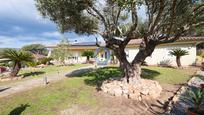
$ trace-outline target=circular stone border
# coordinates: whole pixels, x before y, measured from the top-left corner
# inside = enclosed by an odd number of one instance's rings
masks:
[[[127,98],[142,101],[140,100],[145,100],[154,99],[159,97],[161,92],[162,92],[162,88],[157,81],[149,80],[145,79],[141,79],[139,84],[128,84],[127,82],[116,80],[108,80],[102,83],[101,89],[102,91],[111,95],[119,97],[121,96]]]

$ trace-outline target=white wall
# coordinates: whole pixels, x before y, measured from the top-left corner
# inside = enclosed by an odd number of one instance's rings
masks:
[[[69,53],[74,57],[76,57],[76,59],[68,59],[67,62],[72,63],[85,63],[86,61],[86,57],[80,56],[82,55],[82,51],[71,51],[70,49]]]
[[[145,61],[146,61],[148,65],[156,65],[162,62],[162,61],[169,60],[170,64],[170,65],[175,66],[176,66],[176,58],[168,53],[172,49],[176,48],[180,48],[184,50],[187,50],[189,53],[190,54],[182,57],[181,58],[181,64],[184,66],[193,65],[191,64],[195,63],[196,57],[196,45],[190,44],[180,44],[178,45],[170,45],[160,46],[156,47],[156,48],[153,53],[150,57],[147,57]],[[126,52],[129,56],[127,57],[128,61],[130,61],[131,62],[134,58],[136,54],[139,51],[138,48],[126,48]]]

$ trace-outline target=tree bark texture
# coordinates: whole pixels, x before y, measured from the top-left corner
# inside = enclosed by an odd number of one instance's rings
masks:
[[[178,67],[181,67],[181,63],[180,58],[182,57],[178,56],[176,58],[176,62]]]
[[[17,62],[15,62],[11,72],[10,75],[10,77],[16,77],[18,73],[19,72],[21,67],[21,63]]]
[[[121,68],[123,72],[123,76],[125,79],[127,83],[136,84],[140,82],[141,76],[141,66],[144,61],[146,58],[147,57],[151,55],[154,50],[156,46],[156,45],[157,44],[153,43],[151,44],[147,47],[143,49],[141,48],[138,53],[135,57],[133,61],[130,63],[127,59],[126,54],[124,49],[126,48],[119,48],[115,50],[113,50],[120,63],[120,68]]]

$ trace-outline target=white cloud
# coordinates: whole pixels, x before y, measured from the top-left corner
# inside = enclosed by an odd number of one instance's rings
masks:
[[[45,37],[52,37],[61,38],[62,36],[63,35],[56,31],[53,32],[43,32],[41,35]]]
[[[35,1],[33,0],[1,0],[0,3],[0,12],[1,18],[17,19],[24,20],[30,20],[38,22],[44,24],[50,23],[51,22],[47,19],[44,19],[37,10],[36,6],[35,5]]]
[[[21,27],[17,26],[13,26],[12,29],[13,31],[20,32],[24,31],[25,30]]]
[[[34,0],[2,0],[0,3],[0,12],[1,16],[13,16],[13,18],[32,18],[34,14],[35,15],[36,15],[36,11]]]
[[[1,48],[6,47],[19,48],[23,46],[28,44],[32,44],[37,43],[46,45],[56,43],[59,41],[56,39],[49,39],[48,41],[48,38],[35,36],[17,36],[13,37],[9,36],[0,36],[0,41],[1,45],[0,46]]]

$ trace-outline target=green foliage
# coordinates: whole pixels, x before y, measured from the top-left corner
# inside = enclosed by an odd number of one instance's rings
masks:
[[[29,53],[29,52],[18,50],[11,49],[8,49],[4,50],[4,51],[1,56],[1,58],[9,59],[4,61],[5,62],[10,62],[8,61],[17,62],[29,62],[33,61],[33,57],[32,54]]]
[[[196,112],[199,112],[199,107],[201,104],[202,100],[204,96],[204,91],[200,88],[190,88],[192,89],[187,89],[186,95],[185,95],[182,97],[180,98],[185,102],[190,103],[190,105],[193,104],[193,108],[194,108]]]
[[[68,48],[65,48],[59,47],[57,48],[52,51],[51,58],[63,61],[66,60],[64,59],[71,56],[71,54],[69,52]]]
[[[68,42],[67,38],[63,37],[60,41],[58,45],[57,44],[57,48],[56,48],[52,51],[51,58],[59,60],[63,62],[65,59],[66,58],[70,57],[71,55],[69,51],[69,40]]]
[[[204,58],[204,50],[202,53],[201,51],[200,57]]]
[[[44,45],[38,44],[30,44],[32,45],[27,45],[22,47],[21,49],[25,51],[29,51],[36,54],[40,54],[47,55],[48,54],[48,50],[46,49]]]
[[[41,59],[37,62],[40,64],[49,64],[52,59],[53,58],[47,57],[49,58],[46,57]]]
[[[180,49],[172,49],[169,53],[174,56],[179,57],[186,55],[188,55],[188,51]]]
[[[13,66],[12,64],[12,70],[10,74],[10,77],[16,77],[18,73],[22,66],[23,65],[27,63],[28,62],[32,62],[33,60],[34,59],[32,54],[28,52],[24,51],[11,49],[6,49],[8,50],[4,50],[4,52],[2,54],[1,58],[5,59],[1,62],[7,63],[12,62]]]
[[[37,4],[36,5],[38,9],[41,13],[44,16],[49,18],[57,24],[61,31],[61,32],[74,31],[77,33],[86,33],[88,34],[95,33],[91,30],[96,29],[96,30],[98,29],[97,24],[98,26],[98,21],[91,17],[86,15],[83,11],[89,7],[87,6],[92,4],[92,1],[90,0],[87,1],[83,0],[42,0],[36,0]]]
[[[84,51],[82,54],[82,56],[86,56],[93,57],[94,56],[94,52],[92,51],[86,50],[88,51]]]
[[[32,62],[27,62],[26,65],[30,67],[37,67],[35,66],[39,65],[39,63],[34,61]]]
[[[164,39],[156,39],[161,37],[161,33],[168,36],[169,39],[169,36],[182,35],[185,29],[194,27],[196,28],[202,26],[204,16],[203,6],[198,7],[204,3],[193,0],[183,0],[174,2],[170,0],[160,1],[162,0],[145,0],[147,1],[139,0],[107,0],[102,2],[102,4],[100,0],[36,0],[36,5],[41,14],[45,17],[51,20],[56,23],[62,32],[74,31],[79,34],[98,34],[102,35],[104,39],[111,41],[115,36],[125,38],[130,35],[136,37],[144,37],[144,36],[148,39],[154,39],[159,41]],[[138,11],[137,11],[141,6],[145,6],[146,10],[147,20],[143,21],[139,16]],[[113,45],[108,47],[114,47]],[[119,43],[115,43],[116,45]],[[169,42],[167,38],[168,43]]]

